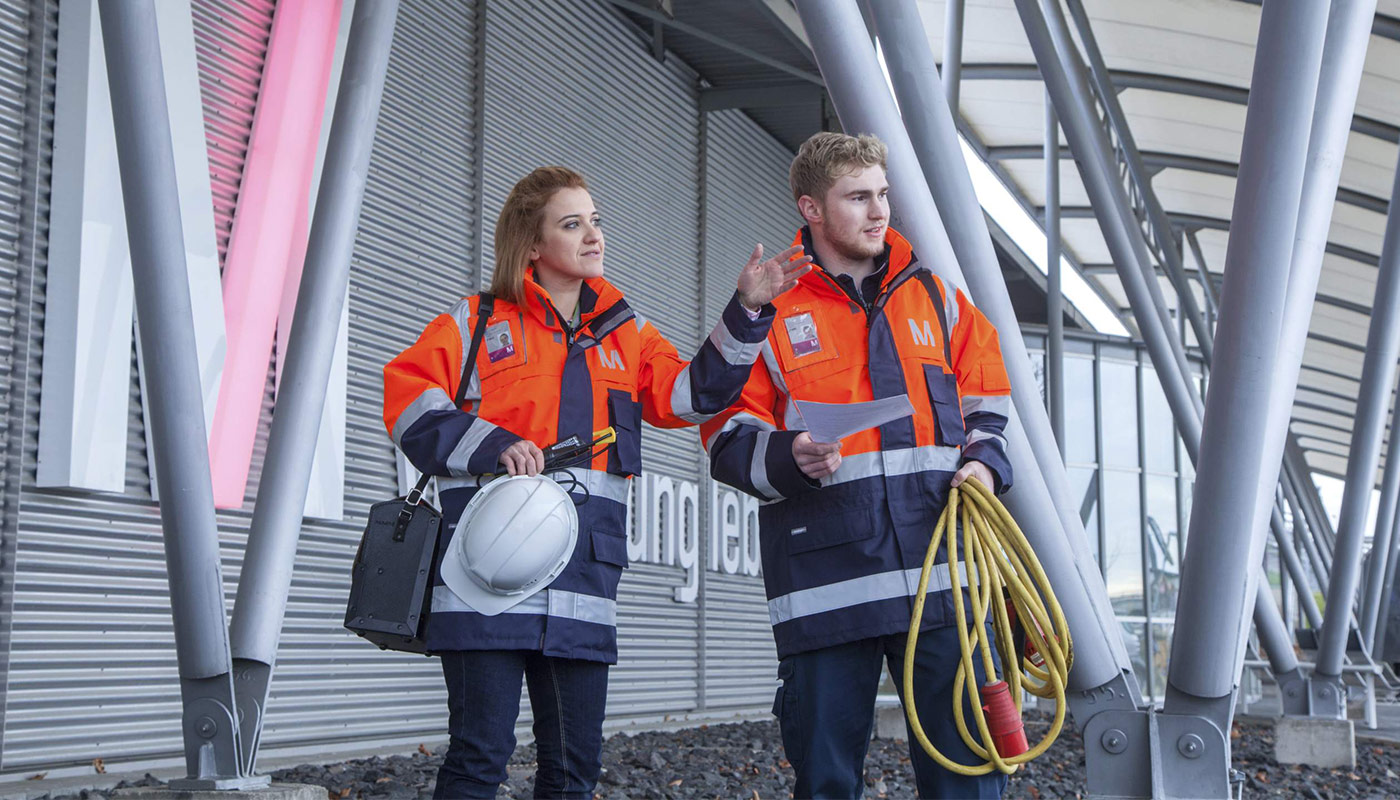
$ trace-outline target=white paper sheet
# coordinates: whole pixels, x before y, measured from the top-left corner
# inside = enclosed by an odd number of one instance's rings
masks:
[[[906,394],[862,403],[823,403],[797,400],[796,405],[806,424],[813,441],[830,443],[860,431],[879,426],[885,423],[913,415],[914,409]]]

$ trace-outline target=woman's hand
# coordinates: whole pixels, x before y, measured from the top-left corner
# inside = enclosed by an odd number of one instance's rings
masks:
[[[520,440],[508,447],[500,456],[500,461],[510,476],[524,475],[535,476],[544,470],[544,454],[534,443],[527,440]]]
[[[810,270],[813,259],[805,254],[794,258],[803,252],[802,246],[793,246],[767,261],[763,260],[763,246],[758,244],[740,274],[738,281],[738,292],[741,303],[751,311],[757,311],[794,286],[799,278]]]

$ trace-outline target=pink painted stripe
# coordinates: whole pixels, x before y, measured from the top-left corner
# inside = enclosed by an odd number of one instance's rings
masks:
[[[279,310],[290,259],[298,252],[304,256],[306,231],[297,221],[305,214],[339,24],[342,0],[282,0],[277,6],[223,274],[224,303],[228,350],[210,438],[210,454],[216,507],[240,508],[243,504]]]

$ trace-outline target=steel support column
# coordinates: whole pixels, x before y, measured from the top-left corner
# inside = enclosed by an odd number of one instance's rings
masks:
[[[1305,514],[1312,529],[1328,570],[1331,569],[1332,553],[1336,533],[1321,498],[1304,454],[1295,437],[1291,435],[1285,446],[1285,467],[1291,467],[1293,479]]]
[[[1294,532],[1307,554],[1316,585],[1325,595],[1327,584],[1327,569],[1324,565],[1306,514],[1304,514],[1302,505],[1294,488],[1294,482],[1286,479],[1282,484],[1294,521]],[[1320,622],[1313,627],[1320,629]]]
[[[948,0],[945,11],[944,48],[942,63],[942,78],[949,108],[956,119],[959,113],[963,34],[964,30],[965,0]],[[926,35],[922,26],[918,31],[920,35]]]
[[[1218,338],[1204,423],[1204,433],[1178,606],[1164,712],[1169,715],[1198,716],[1210,720],[1222,733],[1229,729],[1247,629],[1244,622],[1257,574],[1250,570],[1242,582],[1239,564],[1258,564],[1264,551],[1263,530],[1279,473],[1285,425],[1271,426],[1270,399],[1290,406],[1295,383],[1285,387],[1286,397],[1273,396],[1282,362],[1279,341],[1291,326],[1308,326],[1311,293],[1298,316],[1284,318],[1289,282],[1280,267],[1289,263],[1296,231],[1328,13],[1327,3],[1267,4],[1261,17],[1217,328]]]
[[[1291,632],[1287,628],[1275,603],[1267,581],[1262,572],[1258,578],[1253,615],[1253,619],[1261,647],[1270,663],[1270,668],[1280,687],[1284,713],[1290,715],[1305,714],[1308,706],[1308,694],[1307,679],[1303,674],[1293,648]]]
[[[1045,226],[1047,254],[1047,310],[1046,387],[1051,427],[1062,458],[1065,453],[1065,395],[1063,381],[1064,351],[1064,325],[1059,207],[1060,193],[1059,123],[1049,93],[1045,94],[1044,152],[1046,189]]]
[[[242,751],[236,717],[217,528],[179,202],[156,19],[154,0],[102,0],[99,5],[135,288],[138,327],[148,385],[147,400],[157,478],[183,712],[182,725],[187,777],[171,786],[187,789],[256,788],[269,780],[250,778],[242,771]]]
[[[1382,587],[1382,601],[1378,614],[1372,649],[1373,658],[1377,661],[1386,661],[1386,639],[1398,559],[1400,561],[1400,537],[1392,536],[1391,548],[1386,557],[1386,567]],[[1397,508],[1397,515],[1391,525],[1400,527],[1400,508]]]
[[[1400,447],[1396,447],[1396,438],[1392,436],[1387,448],[1379,505],[1372,539],[1370,563],[1361,604],[1361,638],[1370,653],[1376,653],[1375,632],[1387,562],[1390,551],[1398,498],[1400,494]],[[1400,406],[1391,411],[1390,431],[1400,431],[1395,425],[1400,419]]]
[[[1091,561],[1088,574],[1070,542],[1077,534],[1080,546],[1087,551],[1080,522],[1078,532],[1066,536],[1057,506],[1045,485],[1038,451],[1033,452],[1026,437],[1031,430],[1048,434],[1049,427],[1019,335],[1007,335],[1001,341],[1013,388],[1028,386],[1035,399],[1030,411],[1019,402],[1007,428],[1008,452],[1016,472],[1016,486],[1006,497],[1018,519],[1032,523],[1026,529],[1062,604],[1075,641],[1076,657],[1069,688],[1084,692],[1098,691],[1094,698],[1099,704],[1137,707],[1137,687],[1125,651],[1110,622],[1105,622],[1093,597],[1100,596],[1106,606],[1106,591]],[[889,148],[888,163],[898,224],[914,243],[922,261],[954,285],[964,285],[964,276],[890,93],[880,90],[884,80],[854,0],[799,0],[797,6],[830,94],[846,129],[879,134]],[[996,311],[996,296],[973,291],[973,297],[1003,331],[1018,331],[1013,313],[1001,318]],[[1047,449],[1066,484],[1062,468],[1051,440]],[[934,101],[934,108],[947,108],[941,92]],[[892,71],[902,60],[888,50]],[[1003,283],[1000,298],[1009,310]],[[1034,427],[1028,430],[1020,424],[1028,418]]]
[[[958,267],[979,307],[1002,332],[1019,327],[972,183],[951,111],[945,110],[937,76],[916,5],[908,0],[895,0],[873,4],[891,81],[903,108],[923,110],[892,121],[890,134],[908,138],[917,156],[914,168],[922,168],[921,176],[932,192],[937,214],[946,221],[952,252],[933,261],[936,270],[944,258]],[[1011,380],[1013,399],[1039,475],[1045,482],[1084,588],[1105,632],[1115,630],[1115,618],[1079,514],[1079,499],[1071,492],[1061,453],[1053,435],[1021,336],[1002,336],[1000,345]],[[1124,678],[1106,672],[1091,675],[1087,669],[1084,674],[1071,674],[1071,688],[1082,691]],[[1119,636],[1105,636],[1120,668],[1131,664]],[[1012,507],[1028,501],[1018,496],[1019,487],[1007,496]],[[1089,709],[1079,709],[1075,718],[1080,720]],[[1017,517],[1024,519],[1034,510],[1028,509]]]
[[[1400,204],[1393,204],[1388,218],[1377,279],[1374,308],[1370,323],[1347,469],[1347,473],[1315,673],[1340,685],[1341,666],[1345,655],[1349,618],[1359,578],[1363,530],[1370,501],[1390,397],[1400,350],[1400,316],[1395,310],[1400,298]],[[1396,171],[1392,196],[1400,196],[1400,170]]]
[[[290,337],[290,344],[277,400],[230,629],[246,770],[253,770],[289,590],[325,394],[346,290],[399,5],[398,0],[357,0],[349,34],[335,110],[328,138],[325,160]]]
[[[1275,539],[1284,568],[1299,594],[1299,603],[1311,628],[1319,628],[1322,621],[1321,612],[1310,590],[1307,577],[1299,555],[1293,544],[1277,503],[1271,510],[1269,526]]]

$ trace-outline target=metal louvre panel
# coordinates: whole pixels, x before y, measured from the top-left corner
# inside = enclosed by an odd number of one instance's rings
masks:
[[[405,4],[400,12],[351,274],[346,469],[347,517],[342,523],[307,523],[302,532],[264,734],[265,753],[275,755],[279,747],[413,735],[440,736],[446,728],[444,690],[436,661],[375,650],[341,628],[350,566],[369,504],[396,493],[394,456],[382,424],[382,364],[415,339],[424,325],[471,287],[477,193],[472,154],[477,64],[475,8],[451,1]],[[23,464],[28,485],[22,487],[14,624],[3,769],[86,763],[98,755],[112,762],[130,758],[178,756],[180,704],[158,509],[150,504],[144,434],[133,364],[127,491],[122,495],[40,492],[32,488],[37,439],[38,379],[30,378]],[[219,513],[226,603],[232,605],[271,417],[270,383],[264,401],[245,509]],[[29,337],[29,372],[38,376],[43,312],[42,271],[37,271]],[[211,4],[196,2],[200,47],[209,38]],[[218,141],[209,134],[216,204],[220,187]],[[210,63],[201,48],[201,68],[209,114]],[[245,77],[261,73],[261,62],[234,70]],[[0,10],[0,62],[4,53],[4,14]]]
[[[607,711],[609,719],[631,716],[654,716],[683,713],[696,707],[698,695],[698,637],[696,633],[696,605],[674,602],[672,588],[684,582],[684,575],[679,569],[649,564],[632,564],[624,575],[618,592],[619,608],[618,633],[619,663],[610,670]]]
[[[706,708],[767,706],[772,702],[777,685],[777,656],[761,577],[732,576],[709,573],[706,584]]]
[[[270,35],[275,0],[192,0],[196,50],[200,70],[202,99],[205,116],[218,251],[221,265],[226,252],[253,120],[254,110]]]
[[[47,258],[47,173],[39,168],[49,157],[53,138],[38,135],[52,128],[57,39],[57,7],[55,2],[35,3],[22,0],[6,0],[0,4],[0,144],[0,407],[5,415],[0,437],[4,462],[0,469],[4,513],[0,527],[0,688],[8,681],[13,608],[18,496],[22,477],[23,427],[30,394],[25,383],[30,371],[28,313],[30,263]],[[5,710],[0,704],[0,754],[3,754]]]
[[[713,319],[733,295],[739,272],[757,243],[762,243],[767,258],[787,248],[802,223],[790,194],[788,170],[793,154],[739,110],[709,111],[707,123],[705,237],[705,257],[706,319]]]
[[[787,248],[800,222],[788,186],[788,168],[793,154],[740,111],[727,110],[708,113],[705,160],[705,296],[707,318],[713,318],[731,298],[738,273],[758,242],[769,256]],[[705,696],[707,708],[770,706],[775,690],[777,659],[761,577],[733,576],[705,573]]]
[[[630,303],[657,326],[688,360],[702,339],[698,253],[699,195],[698,111],[695,76],[672,58],[662,65],[649,57],[636,32],[607,2],[570,3],[493,0],[487,4],[483,266],[489,271],[496,218],[514,182],[539,165],[561,164],[584,173],[607,230],[607,277],[624,291]],[[635,564],[622,578],[619,615],[620,662],[610,686],[611,713],[624,716],[662,709],[681,712],[696,706],[697,605],[675,603],[670,591],[685,582],[681,569]],[[663,430],[648,427],[642,438],[645,471],[697,483],[701,472],[697,429]]]
[[[484,265],[492,264],[495,221],[512,184],[537,166],[560,164],[578,170],[588,178],[593,198],[603,216],[607,237],[606,276],[623,290],[632,306],[644,314],[688,360],[700,343],[698,239],[698,116],[694,75],[671,59],[661,65],[649,57],[634,31],[609,4],[598,2],[556,3],[504,0],[487,4],[487,76],[484,232]],[[642,438],[645,469],[692,481],[698,476],[697,433],[694,429],[664,430],[649,428]]]

